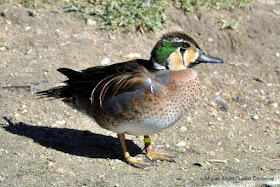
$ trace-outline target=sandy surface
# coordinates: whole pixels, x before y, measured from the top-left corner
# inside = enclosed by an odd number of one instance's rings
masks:
[[[272,1],[257,1],[247,11],[239,10],[230,11],[224,10],[203,9],[197,13],[184,13],[171,7],[166,16],[173,16],[168,20],[166,29],[144,35],[137,32],[109,31],[100,30],[98,21],[95,25],[87,25],[85,20],[81,16],[62,12],[60,5],[50,5],[43,9],[37,9],[34,18],[27,13],[29,9],[0,4],[0,87],[0,186],[172,186],[217,186],[246,185],[253,186],[264,185],[271,186],[280,185],[280,62],[280,14],[280,5]],[[102,129],[88,117],[70,108],[60,101],[37,100],[34,93],[57,85],[66,78],[55,70],[61,66],[79,70],[92,66],[100,65],[110,59],[110,63],[125,61],[128,53],[138,53],[143,59],[148,59],[153,46],[163,33],[176,30],[185,32],[195,38],[205,53],[225,59],[223,65],[204,64],[200,65],[194,69],[199,73],[202,87],[201,99],[189,110],[188,114],[173,126],[159,134],[153,135],[152,140],[158,149],[167,151],[177,156],[175,163],[159,162],[157,166],[144,169],[137,169],[123,162],[120,144],[114,133]],[[127,144],[132,155],[141,154],[143,137],[127,136]],[[221,18],[227,20],[241,20],[238,30],[221,29]]]

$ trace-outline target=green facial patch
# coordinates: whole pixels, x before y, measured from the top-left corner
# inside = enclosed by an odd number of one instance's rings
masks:
[[[182,42],[163,42],[161,47],[160,47],[156,50],[156,54],[155,58],[158,63],[163,66],[166,67],[167,59],[171,53],[175,51],[177,48],[182,46]]]

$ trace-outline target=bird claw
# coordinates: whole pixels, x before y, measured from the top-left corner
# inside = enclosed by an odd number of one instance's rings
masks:
[[[133,157],[129,157],[125,159],[129,164],[137,168],[145,168],[147,167],[155,165],[149,160],[145,158],[137,158]]]
[[[175,158],[176,158],[175,156],[168,153],[160,152],[159,153],[154,151],[148,151],[147,154],[147,158],[152,161],[158,161],[156,160],[164,161],[175,162]]]

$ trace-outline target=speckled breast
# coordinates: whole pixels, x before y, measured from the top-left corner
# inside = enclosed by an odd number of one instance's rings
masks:
[[[173,124],[186,114],[188,110],[196,101],[200,91],[199,86],[199,79],[196,72],[192,69],[184,69],[186,70],[175,71],[171,71],[167,73],[167,77],[160,79],[166,87],[164,94],[158,98],[161,98],[159,102],[162,103],[160,110],[156,111],[157,112],[152,112],[152,115],[156,113],[160,113],[159,126],[161,126],[163,129],[168,127]]]
[[[104,108],[98,111],[95,116],[97,123],[102,127],[120,134],[123,133],[134,135],[148,135],[157,133],[170,126],[180,119],[184,115],[185,115],[190,106],[195,102],[199,93],[199,80],[196,72],[192,69],[185,69],[187,70],[175,71],[161,71],[155,74],[154,75],[152,81],[134,92],[124,93],[112,98],[104,103]],[[111,109],[106,109],[107,107]]]

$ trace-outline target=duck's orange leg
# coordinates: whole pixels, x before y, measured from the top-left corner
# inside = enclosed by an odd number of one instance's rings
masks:
[[[124,156],[125,161],[129,163],[131,165],[138,168],[143,168],[154,165],[152,162],[144,158],[139,158],[131,157],[128,151],[127,152],[127,148],[125,142],[125,135],[123,134],[118,134],[118,137],[119,139],[123,150]]]

